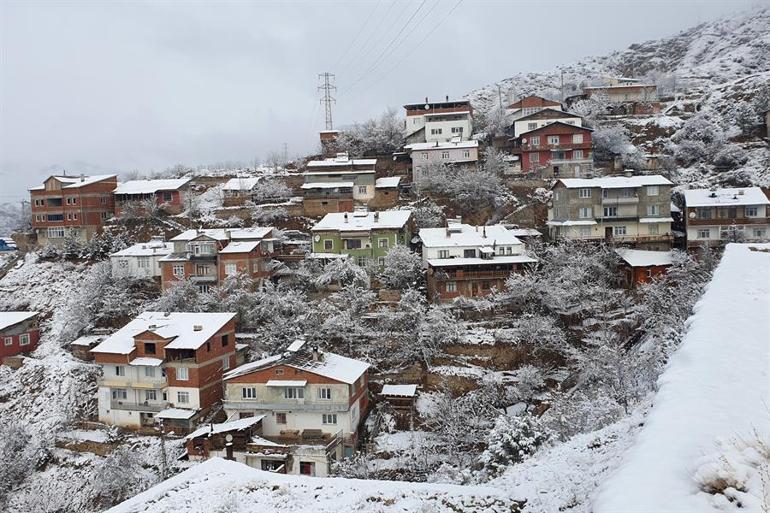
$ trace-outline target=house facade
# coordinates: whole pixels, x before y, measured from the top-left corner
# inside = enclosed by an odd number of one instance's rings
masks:
[[[473,120],[473,108],[468,100],[450,101],[447,96],[445,102],[429,102],[427,97],[424,103],[403,105],[406,111],[405,130],[405,139],[407,144],[433,142],[446,142],[452,140],[467,140],[472,136]]]
[[[337,157],[311,161],[307,165],[307,170],[304,174],[304,182],[302,186],[304,215],[313,216],[320,216],[333,212],[352,212],[355,205],[365,205],[375,197],[375,171],[376,159],[351,159],[347,153],[338,153]]]
[[[347,255],[355,259],[359,265],[364,265],[367,260],[373,260],[382,264],[389,249],[396,245],[409,245],[413,233],[411,211],[401,210],[389,210],[391,211],[374,212],[358,211],[350,213],[329,213],[311,229],[313,255]]]
[[[576,240],[618,242],[644,246],[648,249],[669,249],[672,241],[670,203],[672,183],[660,174],[639,176],[618,176],[589,179],[559,179],[552,188],[552,200],[548,210],[548,223],[550,236],[554,239],[565,238]]]
[[[37,347],[40,337],[38,312],[30,311],[6,311],[0,313],[0,362],[4,358],[31,352]]]
[[[422,246],[422,258],[427,270],[428,295],[431,300],[450,301],[457,297],[477,297],[487,295],[494,290],[503,290],[505,282],[511,273],[521,271],[538,261],[525,254],[524,244],[503,225],[475,226],[463,224],[457,220],[448,220],[447,227],[420,229],[419,236]]]
[[[95,362],[101,366],[102,376],[98,381],[98,409],[100,422],[130,428],[153,427],[158,419],[164,419],[165,427],[188,431],[199,417],[205,414],[222,399],[222,374],[236,365],[235,322],[236,313],[184,313],[144,312],[91,350]]]
[[[556,122],[582,127],[583,123],[582,117],[575,115],[560,111],[553,108],[545,108],[536,112],[516,119],[513,123],[514,138],[526,132],[530,132]]]
[[[228,276],[244,273],[258,282],[267,278],[271,275],[270,261],[274,255],[273,227],[253,227],[247,228],[188,230],[169,240],[173,247],[173,252],[160,259],[162,289],[166,289],[173,284],[182,280],[192,280],[202,292],[217,285]]]
[[[261,437],[275,443],[292,447],[293,464],[286,468],[286,473],[322,476],[328,475],[330,462],[353,454],[359,437],[361,424],[369,407],[368,384],[368,364],[310,346],[300,340],[293,343],[286,352],[241,366],[225,375],[225,394],[224,409],[230,419],[241,419],[261,416]]]
[[[471,169],[477,169],[479,158],[479,146],[476,140],[462,141],[415,143],[404,146],[411,156],[412,165],[413,181],[418,182],[424,178],[426,173],[431,165],[442,164]]]
[[[63,245],[66,238],[72,238],[85,243],[102,230],[103,223],[114,214],[114,200],[113,191],[117,185],[116,175],[101,175],[89,176],[81,175],[79,176],[52,176],[45,180],[43,185],[30,189],[31,203],[31,222],[39,245]]]
[[[687,237],[687,245],[691,248],[703,246],[718,246],[728,242],[753,241],[765,241],[770,239],[770,201],[760,187],[746,187],[744,188],[696,189],[684,191],[685,210],[684,215]]]
[[[506,115],[513,119],[516,119],[534,114],[545,109],[550,109],[560,111],[562,110],[562,106],[560,102],[551,100],[535,95],[529,95],[509,105],[506,109]]]
[[[145,243],[138,243],[110,255],[110,259],[113,277],[118,278],[161,278],[161,267],[160,260],[164,257],[170,255],[173,251],[173,244],[162,240],[152,240]]]
[[[130,206],[140,209],[145,208],[147,202],[161,208],[169,214],[178,214],[186,209],[190,192],[190,178],[183,178],[179,179],[132,180],[118,184],[114,190],[115,216],[121,216],[124,210]]]
[[[542,177],[578,177],[591,176],[593,169],[592,129],[559,121],[555,121],[533,130],[522,133],[513,140],[513,148],[512,153],[520,157],[522,173],[538,172]]]

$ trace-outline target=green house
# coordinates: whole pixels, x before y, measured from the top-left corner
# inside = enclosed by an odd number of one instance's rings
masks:
[[[359,265],[363,265],[367,260],[375,260],[381,264],[389,249],[395,245],[408,245],[412,235],[411,211],[403,210],[373,212],[359,211],[353,212],[329,213],[311,229],[313,253],[316,258],[321,257],[325,254],[332,255],[346,254],[354,258]]]

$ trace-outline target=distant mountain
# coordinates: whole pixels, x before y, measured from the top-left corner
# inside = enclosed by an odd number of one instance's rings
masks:
[[[2,203],[0,206],[0,237],[5,237],[10,236],[11,233],[22,225],[24,221],[20,204]]]

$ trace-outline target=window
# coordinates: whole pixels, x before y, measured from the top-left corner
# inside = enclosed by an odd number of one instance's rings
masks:
[[[444,159],[449,159],[450,157],[450,155],[448,151],[442,151],[441,158]]]
[[[156,344],[151,342],[145,342],[144,345],[144,352],[147,354],[152,354],[152,355],[156,354]]]
[[[435,128],[431,129],[431,134],[434,135],[441,135],[442,133],[442,129],[440,128]]]
[[[109,197],[107,196],[101,196],[100,198],[100,202],[103,206],[104,205],[108,204]]]
[[[539,153],[531,153],[529,156],[529,160],[531,163],[535,163],[539,162]]]
[[[426,152],[424,152],[420,155],[422,155],[423,160],[428,160],[428,153]]]
[[[648,196],[658,196],[659,194],[659,186],[655,185],[650,185],[652,186],[647,186],[646,190]]]
[[[438,258],[443,259],[449,258],[449,250],[439,250],[438,253]]]
[[[462,134],[463,132],[463,127],[452,127],[451,130],[452,133]]]
[[[329,400],[332,398],[331,395],[331,388],[327,387],[323,387],[318,389],[318,395],[319,399]]]
[[[501,246],[497,248],[497,254],[500,255],[504,255],[505,253],[505,248]]]
[[[573,150],[573,159],[583,159],[584,157],[584,155],[583,150]]]
[[[229,345],[229,335],[227,334],[223,335],[221,336],[222,347],[225,347]]]
[[[4,340],[4,345],[7,346],[11,346],[13,343],[13,338],[11,337],[5,337]]]
[[[322,417],[322,423],[326,425],[332,425],[337,424],[337,414],[323,414]]]
[[[580,226],[579,231],[580,237],[586,238],[591,236],[591,228],[586,226]]]
[[[237,274],[237,267],[235,263],[226,263],[225,266],[225,272],[226,276],[233,276]]]
[[[167,191],[168,192],[163,192],[163,201],[166,202],[171,202],[173,198],[173,197],[172,193]]]
[[[658,224],[650,224],[648,227],[648,233],[651,235],[658,235],[659,233],[659,228]]]
[[[245,399],[256,399],[257,397],[256,392],[256,388],[254,387],[243,387],[242,390],[242,398]]]
[[[745,209],[745,216],[748,217],[756,217],[758,214],[758,208],[755,206],[746,206]]]
[[[754,228],[753,231],[753,236],[754,238],[763,239],[766,237],[766,233],[765,229],[761,228]]]
[[[286,387],[284,390],[284,395],[286,399],[304,399],[304,389],[299,387]]]
[[[300,465],[300,474],[303,475],[314,476],[315,474],[314,470],[315,466],[315,463],[311,462],[302,462],[301,460]]]
[[[360,239],[344,239],[343,241],[346,249],[360,249],[362,246],[362,240]]]
[[[583,134],[573,134],[572,137],[572,142],[575,144],[580,144],[584,142],[583,138]]]
[[[557,135],[549,135],[551,136],[547,136],[547,141],[549,145],[555,145],[559,144],[561,138]]]
[[[361,194],[367,194],[368,190],[367,186],[365,185],[362,185],[358,186],[358,193]]]
[[[137,264],[140,269],[146,269],[150,267],[150,257],[139,257],[137,261]]]
[[[697,233],[697,237],[700,239],[709,239],[710,237],[710,229],[699,229]]]
[[[658,205],[648,205],[647,208],[647,215],[650,216],[659,216],[660,214],[660,206]]]
[[[145,390],[145,401],[156,401],[157,399],[157,391],[155,390]]]
[[[196,264],[196,274],[199,276],[205,276],[210,274],[210,270],[209,266],[205,265],[198,264],[197,266]]]
[[[324,250],[329,251],[333,250],[333,240],[332,240],[327,239],[323,241],[324,246]]]
[[[463,252],[464,259],[465,258],[474,258],[478,255],[476,255],[476,250],[474,249],[465,249]]]
[[[457,286],[456,282],[452,281],[449,281],[445,283],[446,292],[456,292],[457,290]]]
[[[156,372],[155,367],[147,366],[145,366],[145,377],[155,378]]]
[[[286,413],[276,413],[275,416],[276,420],[276,424],[287,424]]]
[[[540,144],[540,137],[538,136],[534,136],[530,138],[530,145],[533,146],[539,146]]]
[[[527,124],[527,130],[529,131],[537,129],[537,123],[535,122],[533,123],[531,122]]]
[[[378,239],[378,247],[381,248],[388,248],[389,244],[389,240],[386,238],[382,238]]]
[[[125,389],[112,389],[112,399],[115,400],[126,400],[127,398],[127,390]]]
[[[617,217],[617,207],[611,206],[613,207],[604,207],[603,212],[603,216],[606,217]]]
[[[579,198],[591,198],[592,192],[590,188],[580,188],[579,191]]]
[[[181,367],[176,369],[176,379],[180,381],[185,381],[189,380],[189,369],[185,367]]]
[[[177,403],[182,404],[187,404],[190,402],[189,393],[190,392],[182,391],[178,391],[177,394]]]
[[[579,218],[584,219],[592,218],[591,217],[591,208],[589,207],[581,207],[579,210]]]
[[[629,198],[634,196],[634,190],[629,188],[625,188],[621,189],[621,196],[625,198]]]
[[[278,460],[269,460],[261,459],[261,470],[271,472],[275,472],[285,465],[285,462]]]
[[[115,369],[115,375],[118,376],[125,376],[125,367],[121,366],[116,366]]]
[[[102,212],[101,211],[100,216],[102,220],[106,220],[109,216],[110,214],[107,212]]]
[[[627,234],[626,226],[615,226],[613,230],[613,235],[618,236],[622,236]]]
[[[30,339],[29,334],[23,334],[19,335],[19,345],[21,346],[25,346],[30,344]]]
[[[709,208],[697,208],[696,210],[697,216],[698,218],[703,219],[709,219],[712,217],[711,214],[711,209]]]
[[[230,369],[230,360],[229,355],[228,357],[224,357],[222,360],[222,365],[223,371],[226,371]]]
[[[47,237],[50,238],[64,238],[65,236],[65,229],[62,227],[49,227],[47,230]]]
[[[259,261],[256,261],[252,263],[252,271],[253,273],[257,273],[260,272],[259,265]]]
[[[366,264],[366,257],[364,256],[357,256],[356,259],[356,264],[360,267],[364,267]]]
[[[174,264],[172,267],[172,273],[175,277],[179,278],[183,278],[185,273],[184,265],[182,264]]]
[[[464,150],[463,153],[463,158],[470,158],[470,150]]]
[[[381,267],[385,265],[385,258],[383,257],[378,257],[377,261],[379,266]]]

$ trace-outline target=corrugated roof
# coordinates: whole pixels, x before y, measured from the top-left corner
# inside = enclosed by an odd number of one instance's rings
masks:
[[[406,225],[411,216],[411,211],[405,210],[391,210],[389,211],[358,213],[329,213],[312,228],[311,231],[325,231],[329,230],[342,231],[366,231],[374,229],[401,229]]]

